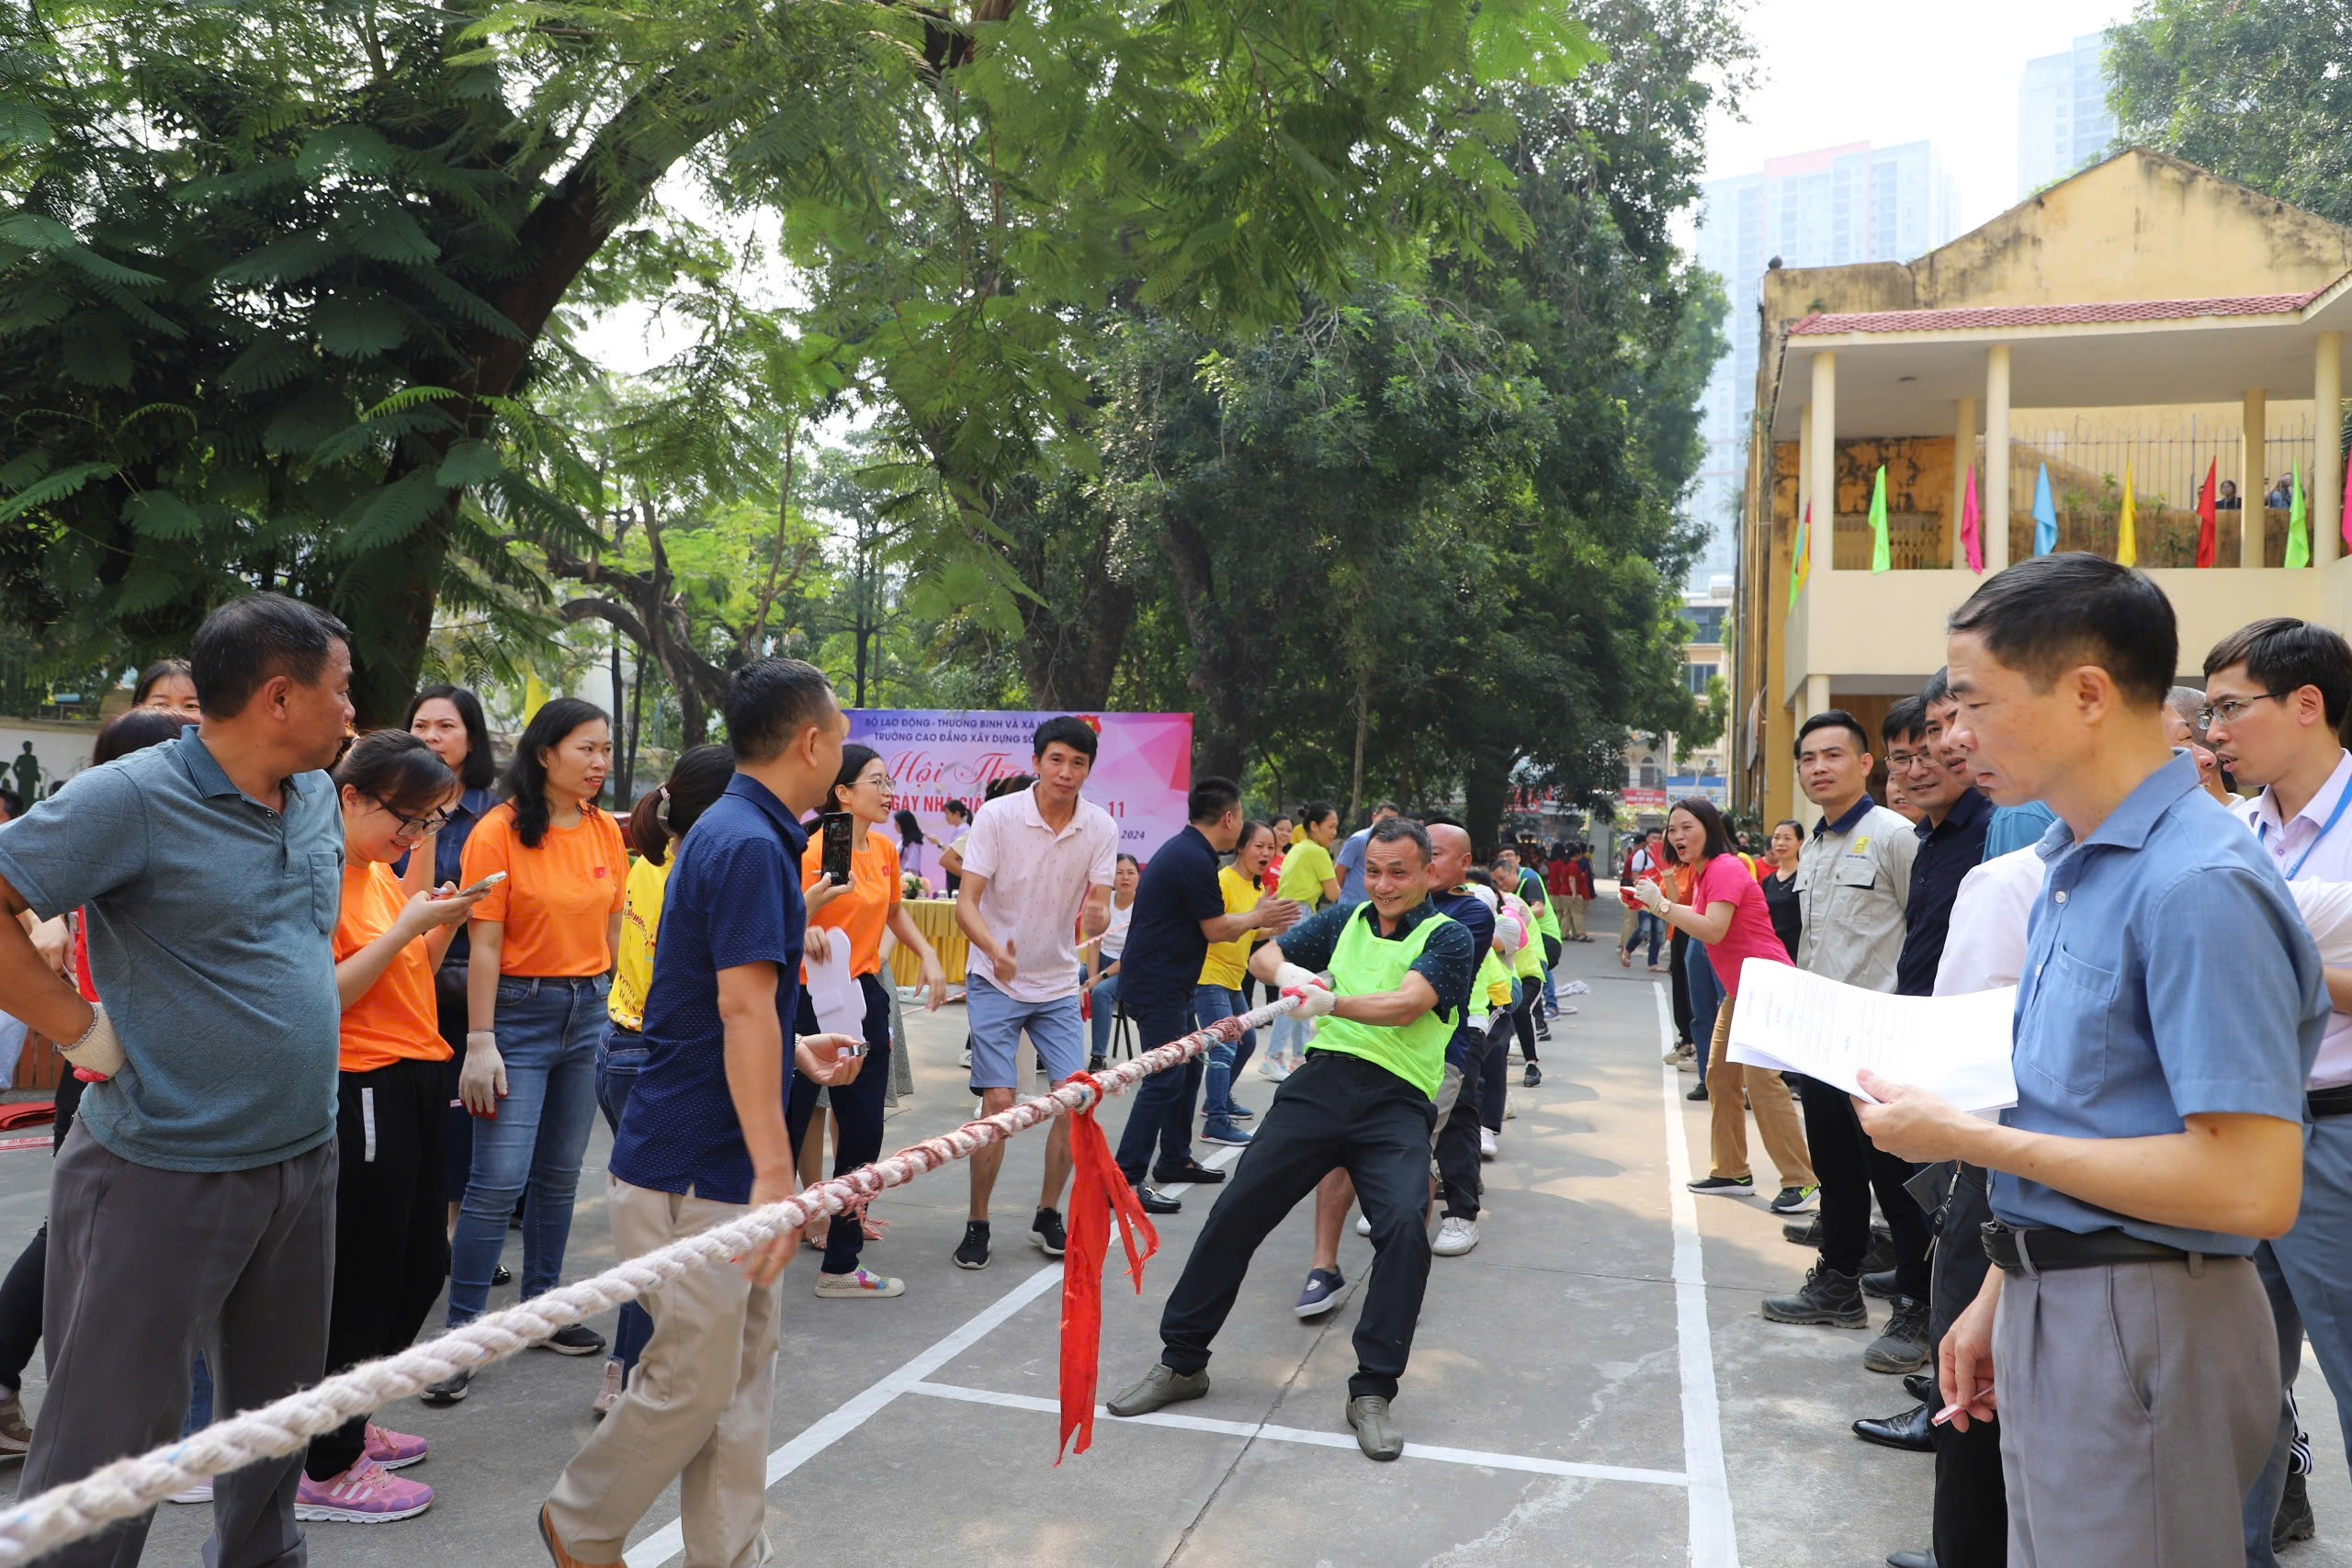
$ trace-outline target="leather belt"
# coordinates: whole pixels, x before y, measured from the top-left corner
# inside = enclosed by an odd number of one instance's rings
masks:
[[[2059,1270],[2132,1262],[2185,1263],[2197,1272],[2204,1255],[2138,1238],[2113,1228],[2081,1234],[2048,1227],[2013,1228],[1997,1221],[1988,1221],[1980,1228],[1986,1257],[2007,1273]]]
[[[2315,1119],[2352,1114],[2352,1084],[2312,1090],[2307,1093],[2306,1101],[2309,1114]]]

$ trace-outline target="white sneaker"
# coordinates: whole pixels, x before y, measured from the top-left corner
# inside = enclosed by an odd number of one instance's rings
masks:
[[[905,1285],[903,1280],[877,1275],[861,1267],[850,1274],[841,1275],[820,1272],[814,1289],[815,1296],[831,1299],[868,1299],[896,1297],[904,1294]]]
[[[213,1501],[213,1483],[209,1479],[182,1491],[170,1495],[167,1500],[172,1503],[187,1505],[208,1504]]]
[[[1454,1216],[1446,1216],[1442,1221],[1439,1232],[1432,1245],[1432,1254],[1443,1257],[1457,1257],[1467,1253],[1476,1246],[1480,1237],[1479,1228],[1476,1222]]]
[[[1279,1082],[1285,1081],[1291,1071],[1279,1056],[1270,1055],[1261,1059],[1259,1069],[1261,1076],[1272,1081]]]
[[[1519,1113],[1515,1101],[1507,1100],[1505,1106],[1502,1119],[1506,1121],[1516,1118]]]
[[[1496,1137],[1493,1132],[1482,1127],[1480,1131],[1480,1154],[1482,1160],[1491,1161],[1498,1156],[1498,1148]]]
[[[1360,1214],[1355,1223],[1355,1233],[1361,1236],[1369,1237],[1372,1234],[1372,1226],[1368,1217]]]
[[[625,1370],[617,1359],[608,1359],[604,1367],[602,1388],[592,1403],[592,1413],[600,1418],[607,1415],[616,1406],[624,1393],[626,1380]]]

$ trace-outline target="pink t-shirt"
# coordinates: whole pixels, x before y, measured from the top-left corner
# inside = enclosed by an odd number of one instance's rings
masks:
[[[1733,905],[1732,919],[1724,939],[1708,946],[1708,957],[1727,997],[1737,996],[1740,965],[1750,958],[1786,964],[1789,956],[1772,926],[1762,890],[1737,856],[1726,854],[1714,857],[1700,872],[1690,906],[1702,913],[1720,901]]]

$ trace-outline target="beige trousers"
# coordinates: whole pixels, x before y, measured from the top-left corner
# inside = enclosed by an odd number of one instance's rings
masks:
[[[1727,1060],[1727,1043],[1735,1003],[1727,997],[1717,1012],[1705,1076],[1710,1109],[1712,1176],[1750,1176],[1747,1131],[1747,1100],[1751,1103],[1761,1138],[1785,1188],[1816,1185],[1798,1111],[1787,1085],[1779,1073],[1747,1067]]]
[[[1587,934],[1586,924],[1587,899],[1577,895],[1566,895],[1554,898],[1555,909],[1563,925],[1563,937],[1568,940],[1583,939]]]
[[[737,1265],[724,1264],[695,1270],[641,1298],[655,1325],[622,1399],[563,1472],[548,1502],[551,1522],[564,1545],[587,1562],[619,1562],[628,1535],[674,1478],[679,1478],[686,1568],[757,1568],[775,1560],[766,1531],[766,1478],[779,1309],[777,1287],[755,1288]],[[607,1203],[616,1251],[632,1258],[741,1217],[747,1207],[636,1188],[615,1179]]]

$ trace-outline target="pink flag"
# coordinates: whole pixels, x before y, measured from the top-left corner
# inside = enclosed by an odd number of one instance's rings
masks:
[[[1980,513],[1974,484],[1973,467],[1972,462],[1967,468],[1964,479],[1960,526],[1968,569],[1974,573],[1982,576],[1984,569]]]
[[[2344,492],[2339,511],[2339,527],[2348,548],[2352,548],[2352,461],[2344,465],[2346,469]]]

